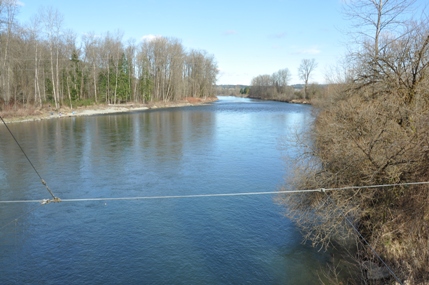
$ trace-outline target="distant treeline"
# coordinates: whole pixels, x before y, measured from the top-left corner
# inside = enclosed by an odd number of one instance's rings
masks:
[[[252,87],[248,91],[249,97],[255,98],[266,99],[274,99],[289,98],[293,97],[294,89],[288,85],[291,75],[287,68],[276,72],[271,75],[267,74],[256,76],[258,77],[253,78],[251,83]]]
[[[29,24],[21,25],[15,19],[19,6],[17,0],[0,1],[0,85],[0,109],[18,104],[29,104],[39,106],[47,102],[58,108],[63,105],[70,106],[92,103],[148,102],[162,100],[176,100],[186,97],[204,97],[216,95],[214,86],[218,72],[215,59],[204,51],[185,49],[178,39],[155,37],[137,44],[131,39],[124,45],[123,36],[120,32],[106,34],[101,36],[90,33],[78,38],[74,32],[64,29],[62,25],[62,17],[56,10],[50,9],[41,10]]]
[[[297,99],[303,99],[304,84],[295,84],[282,87],[277,85],[269,86],[262,86],[240,85],[216,85],[216,95],[226,95],[268,100],[272,100],[288,102]],[[324,84],[310,84],[307,89],[307,99],[322,99],[326,94],[328,85]]]
[[[303,59],[299,70],[300,78],[306,83],[302,84],[289,85],[291,74],[288,68],[278,70],[272,74],[267,74],[259,75],[253,78],[250,86],[242,85],[225,85],[217,86],[216,91],[218,95],[232,95],[267,100],[272,100],[289,102],[296,99],[301,99],[305,100],[324,96],[325,89],[326,85],[312,84],[308,84],[311,73],[317,65],[314,60]]]

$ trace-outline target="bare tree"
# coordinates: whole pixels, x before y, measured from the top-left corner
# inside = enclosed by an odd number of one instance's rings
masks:
[[[423,99],[415,97],[422,97],[423,92],[421,85],[427,77],[429,66],[429,27],[427,22],[412,22],[407,25],[407,33],[398,39],[381,49],[376,62],[377,66],[377,81],[381,83],[377,85],[377,90],[384,93],[393,90],[397,93],[403,103],[410,105],[416,100]]]
[[[126,48],[125,51],[126,58],[129,66],[128,79],[128,88],[130,92],[129,97],[129,99],[135,101],[133,102],[137,102],[136,98],[137,88],[137,80],[135,80],[136,76],[136,51],[137,47],[134,39],[130,39],[132,40],[128,40],[128,43]]]
[[[113,40],[111,48],[113,52],[111,59],[114,66],[114,71],[115,75],[114,80],[114,96],[113,103],[116,104],[117,102],[118,88],[120,69],[121,61],[123,52],[124,52],[122,41],[123,36],[123,32],[117,31],[115,37]]]
[[[136,74],[138,81],[138,96],[142,102],[150,102],[153,98],[153,84],[152,63],[150,50],[147,42],[143,42],[139,47],[139,49],[136,55],[136,62],[137,60],[136,68]]]
[[[199,97],[200,93],[202,89],[202,85],[204,74],[204,56],[200,51],[194,50],[190,52],[189,64],[191,72],[188,77],[188,78],[190,82],[190,92],[192,95],[192,97]]]
[[[12,38],[13,34],[12,34],[15,23],[15,18],[17,11],[18,5],[17,0],[4,0],[0,2],[0,30],[3,35],[0,38],[0,43],[1,59],[2,63],[1,66],[2,70],[1,75],[1,82],[2,88],[4,92],[3,97],[7,103],[11,96],[11,85],[12,69],[9,57],[10,49],[10,42]]]
[[[372,52],[375,58],[378,56],[380,45],[380,39],[382,32],[386,31],[398,33],[398,27],[404,24],[404,13],[409,10],[410,7],[415,4],[416,0],[346,0],[344,3],[344,13],[351,21],[357,30],[357,34],[361,36],[360,42],[365,42],[369,40],[372,44]]]
[[[89,65],[91,69],[92,80],[94,99],[95,103],[98,103],[97,82],[97,79],[100,65],[98,59],[98,55],[97,57],[99,46],[99,41],[94,33],[90,33],[88,34],[83,36],[83,47],[85,56]]]
[[[39,75],[39,64],[40,58],[39,53],[39,36],[41,28],[40,27],[40,20],[36,17],[34,17],[31,21],[30,28],[29,26],[28,30],[30,34],[30,40],[31,44],[34,48],[34,101],[36,105],[42,105],[41,87]]]
[[[164,74],[165,78],[164,82],[165,86],[164,90],[167,100],[181,99],[182,72],[184,63],[184,52],[183,47],[179,40],[175,39],[168,39],[165,50],[166,54],[166,61],[165,70]]]
[[[317,66],[315,59],[303,59],[300,65],[298,70],[299,78],[304,81],[304,93],[303,98],[306,99],[308,91],[308,83],[311,76],[311,74]]]
[[[77,99],[81,99],[83,94],[83,66],[81,58],[81,50],[76,47],[76,35],[71,31],[67,31],[64,35],[64,39],[65,43],[64,48],[64,56],[68,56],[66,62],[70,63],[62,67],[61,90],[67,94],[71,110],[73,107],[72,101]]]
[[[313,129],[306,141],[311,140],[311,144],[298,144],[305,149],[304,155],[297,160],[297,174],[291,183],[298,189],[321,188],[337,188],[355,185],[375,185],[421,181],[428,181],[429,161],[428,143],[429,139],[428,117],[429,111],[429,18],[416,22],[404,23],[402,36],[398,38],[393,35],[380,37],[380,48],[374,62],[374,49],[367,49],[364,42],[360,52],[362,59],[349,66],[354,68],[332,92],[337,92],[335,101],[319,106],[318,115]],[[425,284],[429,279],[429,251],[419,251],[429,243],[429,230],[427,226],[429,193],[428,186],[417,185],[408,187],[400,186],[384,188],[295,195],[286,197],[290,217],[296,220],[305,231],[305,236],[316,245],[334,244],[344,237],[356,237],[349,226],[344,226],[344,217],[348,218],[364,237],[399,277],[411,284]],[[375,258],[366,245],[358,238],[358,260]],[[369,73],[376,81],[363,80]],[[378,72],[373,74],[374,66]]]
[[[286,69],[282,69],[273,74],[273,79],[279,86],[283,87],[288,86],[288,84],[291,78],[291,74],[288,68],[284,68]]]
[[[379,72],[377,61],[379,60],[379,52],[395,40],[403,36],[407,31],[403,29],[406,22],[406,13],[411,11],[413,6],[417,0],[346,0],[343,7],[344,13],[351,22],[353,26],[357,44],[363,48],[363,52],[355,52],[350,58],[363,59],[372,63],[364,74],[362,74],[366,82],[373,83],[377,81],[377,76]]]
[[[55,108],[58,109],[60,105],[60,99],[59,92],[60,94],[59,79],[59,60],[60,54],[61,32],[63,17],[56,9],[50,8],[41,9],[39,13],[40,14],[39,18],[44,20],[43,22],[45,29],[46,38],[48,39],[50,55],[50,62],[53,99],[55,104]]]
[[[288,84],[291,78],[291,74],[288,68],[284,68],[286,69],[282,69],[276,72],[272,75],[274,85],[276,86],[277,92],[277,93],[281,94],[285,94],[287,89]]]

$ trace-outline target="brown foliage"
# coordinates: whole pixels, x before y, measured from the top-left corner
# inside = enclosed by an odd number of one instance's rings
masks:
[[[297,160],[297,173],[290,185],[294,188],[304,189],[315,188],[335,188],[356,185],[362,186],[423,181],[429,181],[429,77],[428,70],[429,54],[428,25],[420,25],[419,32],[410,33],[384,47],[377,58],[360,57],[354,79],[334,87],[330,102],[321,105],[311,136],[312,145],[305,145],[306,153]],[[288,215],[297,221],[304,231],[305,237],[317,245],[325,247],[347,240],[351,237],[361,240],[344,221],[344,216],[352,221],[358,230],[401,279],[416,284],[429,281],[429,185],[415,185],[340,191],[322,193],[291,195],[283,198],[289,209]],[[359,261],[368,260],[379,262],[368,247],[363,244],[359,248]]]
[[[340,102],[321,112],[318,117],[314,129],[313,144],[305,157],[301,157],[299,163],[300,168],[292,185],[301,189],[342,187],[356,185],[375,185],[429,180],[429,116],[428,111],[415,112],[424,109],[400,104],[398,100],[389,100],[381,96],[376,100],[368,100],[360,94]],[[343,215],[352,220],[359,230],[372,245],[404,278],[408,276],[416,281],[429,275],[429,226],[429,186],[396,187],[372,189],[339,191],[329,192],[329,199],[324,193],[294,195],[286,197],[291,215],[305,231],[305,237],[312,241],[314,245],[329,246],[356,236],[352,229],[345,225]],[[365,249],[371,257],[371,252]]]

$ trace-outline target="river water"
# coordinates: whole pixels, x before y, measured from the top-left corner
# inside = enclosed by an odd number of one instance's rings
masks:
[[[275,195],[250,195],[244,196],[65,202],[55,204],[23,203],[0,204],[0,284],[318,284],[317,270],[328,260],[325,255],[302,243],[302,237],[296,227],[283,214],[285,209],[274,202]],[[65,118],[35,122],[9,124],[10,128],[40,174],[44,178],[55,195],[63,199],[140,197],[277,191],[287,174],[288,162],[282,159],[285,151],[293,152],[298,150],[281,150],[281,140],[312,124],[311,107],[307,106],[220,96],[220,100],[210,105],[145,111],[123,114]],[[49,194],[5,127],[0,125],[0,201],[50,198]]]

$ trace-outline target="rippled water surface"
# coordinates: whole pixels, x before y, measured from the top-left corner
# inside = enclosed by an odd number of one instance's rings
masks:
[[[274,195],[253,195],[247,196],[105,201],[84,201],[42,205],[35,203],[0,204],[0,284],[315,284],[318,279],[314,271],[323,264],[325,257],[313,249],[301,243],[302,237],[293,224],[283,216],[284,209],[273,201]],[[9,124],[10,128],[56,196],[65,199],[75,198],[157,196],[275,191],[283,182],[287,166],[279,146],[282,139],[312,122],[311,108],[307,106],[227,97],[222,97],[211,105],[146,111],[124,114],[69,118],[27,123]],[[25,200],[50,198],[48,193],[4,126],[0,125],[0,200]]]

